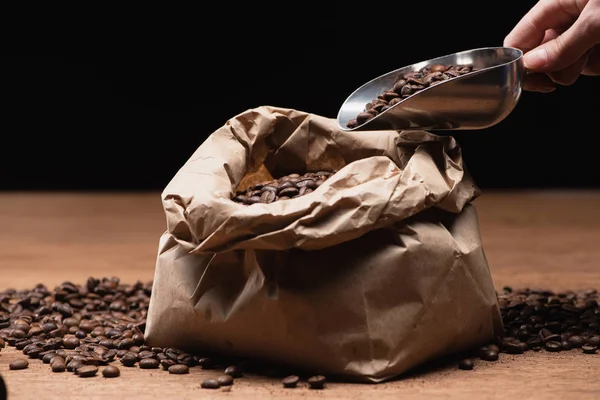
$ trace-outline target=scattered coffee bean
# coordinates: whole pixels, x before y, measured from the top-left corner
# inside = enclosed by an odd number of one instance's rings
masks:
[[[217,380],[212,378],[210,379],[206,379],[202,381],[201,386],[202,388],[209,389],[218,389],[220,386]]]
[[[66,371],[66,367],[64,363],[62,362],[56,362],[51,365],[51,369],[52,371],[57,373]]]
[[[411,71],[398,78],[392,87],[384,91],[370,102],[366,104],[362,112],[348,122],[346,127],[353,128],[358,127],[396,104],[429,87],[439,83],[477,70],[470,65],[444,65],[438,64],[423,67],[417,71]]]
[[[161,363],[157,360],[152,358],[145,358],[139,361],[139,367],[143,369],[154,369],[159,368],[160,364]]]
[[[324,181],[334,174],[334,172],[324,171],[310,172],[301,175],[296,173],[287,175],[277,179],[256,184],[244,191],[238,191],[233,198],[235,202],[247,205],[258,203],[268,203],[296,198],[307,194],[318,188]]]
[[[183,364],[175,364],[168,367],[168,372],[171,374],[188,374],[189,372],[189,368],[187,365]]]
[[[102,374],[105,378],[112,378],[119,377],[120,375],[120,371],[118,367],[114,366],[108,366],[104,368],[103,367]]]
[[[545,347],[547,351],[552,352],[558,352],[562,350],[562,347],[560,342],[556,341],[549,341],[545,343]]]
[[[325,377],[321,375],[314,375],[316,376],[311,376],[307,381],[310,389],[323,389],[325,385],[326,381]]]
[[[20,370],[28,368],[29,364],[29,362],[25,359],[17,359],[9,364],[9,369],[12,370]]]
[[[472,360],[470,359],[461,359],[458,364],[458,368],[462,370],[471,370],[474,368],[474,364]]]
[[[81,377],[92,377],[96,375],[98,371],[98,367],[91,365],[85,365],[77,369],[77,374]]]
[[[233,384],[234,382],[234,378],[230,375],[222,375],[217,378],[217,381],[220,386],[229,386]]]
[[[581,336],[577,335],[573,335],[568,338],[567,341],[571,347],[572,348],[578,348],[582,347],[585,343],[585,339]]]
[[[293,388],[297,387],[298,383],[299,383],[300,379],[297,375],[292,375],[285,377],[282,381],[283,387],[286,388]]]
[[[499,353],[493,350],[489,349],[486,349],[481,352],[480,353],[480,359],[484,360],[485,361],[497,361],[499,358]]]
[[[242,376],[242,372],[240,368],[238,366],[234,365],[227,367],[224,372],[224,374],[232,376],[234,378],[239,378]]]
[[[595,346],[589,345],[585,345],[581,347],[583,353],[589,354],[593,354],[597,352],[597,347]]]

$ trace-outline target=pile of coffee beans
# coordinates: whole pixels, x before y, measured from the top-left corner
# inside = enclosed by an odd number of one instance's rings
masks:
[[[70,372],[82,378],[118,378],[121,374],[120,368],[132,368],[160,370],[170,374],[188,374],[191,368],[220,371],[213,377],[199,382],[200,388],[229,390],[237,379],[242,379],[247,372],[280,378],[283,388],[295,388],[304,380],[308,389],[324,389],[326,382],[326,376],[314,374],[295,374],[288,369],[250,360],[235,359],[212,354],[191,354],[175,348],[152,347],[145,344],[144,333],[152,283],[137,282],[125,285],[116,277],[98,279],[91,277],[82,286],[67,281],[51,290],[40,284],[29,290],[6,290],[0,293],[0,350],[7,345],[20,350],[25,357],[12,361],[9,365],[10,370],[23,370],[28,368],[31,360],[50,365],[49,371],[56,373]],[[523,354],[530,351],[543,351],[552,352],[575,351],[585,354],[596,354],[600,345],[600,296],[596,290],[555,292],[551,290],[526,288],[517,290],[507,287],[497,293],[504,329],[503,335],[494,342],[459,356],[458,369],[473,370],[477,362],[493,362],[499,360],[502,354]]]
[[[428,87],[433,86],[439,83],[477,70],[471,65],[449,65],[435,64],[437,65],[426,66],[417,71],[412,71],[405,74],[396,81],[392,87],[380,94],[370,102],[366,104],[362,112],[348,122],[346,127],[351,128],[358,127],[394,105],[407,98]]]
[[[526,288],[514,291],[511,287],[506,287],[497,294],[503,322],[503,337],[498,338],[496,342],[474,350],[468,357],[459,361],[458,368],[466,370],[473,370],[473,358],[485,361],[498,361],[501,353],[510,354],[523,354],[529,351],[539,352],[543,350],[549,352],[575,351],[585,354],[596,354],[600,345],[600,296],[596,290],[590,290],[555,292],[551,290]]]
[[[233,199],[236,202],[247,205],[259,203],[271,203],[277,201],[287,200],[305,195],[312,192],[318,187],[327,179],[335,173],[335,171],[320,171],[316,172],[309,172],[302,175],[295,173],[284,176],[277,179],[256,184],[244,191],[237,192]]]
[[[51,290],[41,283],[30,290],[17,290],[11,289],[0,292],[0,350],[7,345],[20,350],[25,357],[15,360],[9,364],[9,370],[25,370],[33,359],[50,366],[49,370],[55,373],[70,372],[82,378],[92,378],[100,375],[105,378],[118,378],[121,374],[120,368],[132,368],[162,370],[171,374],[188,374],[191,368],[198,367],[207,370],[222,370],[220,376],[202,381],[200,387],[208,389],[227,388],[232,386],[235,380],[243,377],[245,371],[272,376],[283,376],[282,386],[286,388],[295,387],[301,379],[296,376],[289,377],[284,370],[273,372],[273,366],[257,362],[228,358],[207,354],[190,354],[175,348],[152,347],[145,344],[144,334],[152,284],[139,281],[132,284],[124,284],[116,277],[97,279],[91,276],[83,286],[66,281]],[[323,389],[326,377],[307,375],[307,386],[312,389]]]

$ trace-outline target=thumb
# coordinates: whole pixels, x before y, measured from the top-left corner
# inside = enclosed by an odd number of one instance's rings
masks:
[[[594,44],[589,33],[589,29],[580,17],[568,30],[555,38],[535,48],[523,56],[524,65],[526,69],[537,72],[549,72],[561,70],[571,65],[581,58]]]

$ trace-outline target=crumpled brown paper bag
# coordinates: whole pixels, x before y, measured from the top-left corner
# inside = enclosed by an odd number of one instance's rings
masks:
[[[462,154],[454,139],[422,131],[402,132],[391,131],[341,132],[335,120],[295,110],[265,106],[240,113],[210,135],[172,179],[161,196],[169,227],[160,240],[153,290],[146,326],[146,339],[150,345],[176,347],[192,352],[213,351],[240,356],[260,357],[344,379],[366,382],[379,382],[397,376],[431,358],[490,341],[500,332],[501,324],[496,295],[481,242],[476,211],[470,203],[478,194],[478,190],[463,168]],[[234,190],[289,173],[319,170],[338,170],[311,194],[291,200],[246,206],[231,201]]]

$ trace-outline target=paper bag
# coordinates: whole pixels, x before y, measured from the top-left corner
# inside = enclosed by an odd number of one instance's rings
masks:
[[[481,242],[476,212],[470,202],[480,193],[464,169],[460,148],[452,137],[437,136],[423,131],[400,132],[392,131],[345,132],[338,128],[335,120],[295,110],[264,106],[238,114],[209,136],[173,178],[161,195],[168,226],[160,241],[146,331],[147,342],[154,346],[169,346],[196,353],[207,351],[243,357],[257,357],[342,379],[364,382],[379,382],[393,378],[430,359],[492,341],[501,331],[501,321],[495,291]],[[298,198],[266,204],[242,205],[231,200],[236,190],[283,175],[318,170],[338,171],[313,192]]]

